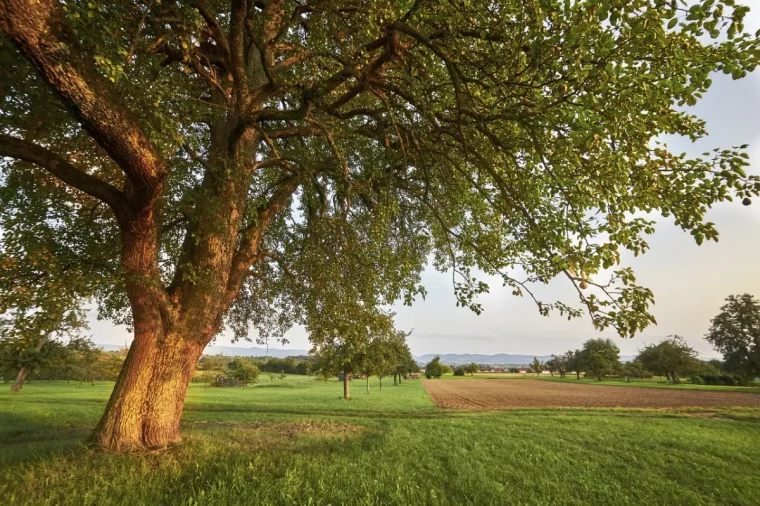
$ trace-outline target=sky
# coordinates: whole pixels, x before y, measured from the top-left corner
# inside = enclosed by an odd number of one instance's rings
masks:
[[[414,330],[407,340],[413,354],[442,353],[501,353],[546,355],[580,347],[585,340],[595,337],[610,337],[619,346],[622,355],[634,355],[639,348],[674,334],[681,336],[706,359],[720,356],[704,339],[712,318],[716,315],[728,295],[748,292],[760,298],[760,197],[753,205],[746,207],[737,202],[719,204],[709,212],[706,219],[715,223],[721,240],[697,246],[691,235],[679,229],[668,219],[659,218],[656,233],[649,237],[650,250],[641,257],[623,257],[623,264],[633,267],[639,283],[653,290],[655,298],[654,314],[658,323],[631,339],[620,338],[613,330],[603,332],[595,331],[588,316],[570,321],[560,316],[542,317],[531,300],[512,296],[510,288],[503,288],[498,280],[492,283],[490,293],[479,298],[484,310],[480,316],[456,305],[450,275],[427,268],[422,277],[428,294],[425,300],[419,300],[411,307],[395,305],[397,328],[407,331]],[[696,155],[716,147],[722,148],[750,144],[750,174],[760,174],[760,70],[737,82],[721,74],[714,75],[711,89],[692,111],[706,121],[709,136],[694,145],[687,140],[667,141],[673,151]],[[95,342],[102,344],[123,344],[132,340],[125,328],[96,320],[93,310],[90,314],[91,333]],[[534,288],[541,301],[560,300],[577,305],[577,296],[568,280],[558,280]],[[289,341],[285,348],[304,350],[310,348],[306,333],[300,328],[293,328],[286,337]],[[750,33],[760,29],[760,8],[754,8],[745,21],[745,27]],[[220,335],[215,341],[215,345],[231,345],[229,335]],[[243,341],[233,345],[245,347],[256,345]]]

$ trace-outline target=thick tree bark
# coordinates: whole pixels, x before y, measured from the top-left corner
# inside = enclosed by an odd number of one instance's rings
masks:
[[[166,335],[157,332],[151,334],[137,333],[103,416],[95,431],[93,438],[104,449],[120,452],[143,451],[147,449],[162,449],[180,441],[180,420],[184,405],[184,399],[192,373],[204,347],[202,343],[184,336],[170,333]]]
[[[366,393],[369,394],[370,392],[370,377],[371,376],[367,375],[366,382]]]

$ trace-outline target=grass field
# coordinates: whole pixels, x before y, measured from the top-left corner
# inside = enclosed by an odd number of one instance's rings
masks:
[[[123,457],[92,450],[83,444],[105,405],[112,384],[87,385],[31,383],[18,395],[0,389],[0,503],[45,505],[176,504],[359,504],[647,504],[757,504],[760,491],[757,469],[757,450],[760,446],[760,410],[755,408],[698,410],[526,409],[496,412],[442,411],[434,407],[420,381],[410,381],[396,387],[386,380],[381,393],[374,379],[370,396],[364,393],[362,380],[353,382],[353,400],[343,401],[340,383],[290,376],[279,384],[242,389],[220,389],[191,385],[183,421],[184,443],[164,453]]]

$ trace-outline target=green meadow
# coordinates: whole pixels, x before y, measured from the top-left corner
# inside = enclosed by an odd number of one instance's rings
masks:
[[[88,384],[31,382],[18,394],[0,390],[0,502],[4,505],[137,505],[141,504],[208,505],[311,504],[315,505],[446,504],[578,504],[756,505],[760,494],[757,459],[760,442],[760,409],[676,410],[521,409],[496,412],[441,411],[433,405],[420,381],[406,381],[397,387],[386,379],[381,392],[376,378],[371,381],[371,394],[366,394],[364,381],[352,381],[352,400],[342,400],[342,384],[291,376],[246,388],[207,388],[198,384],[191,385],[183,419],[184,442],[166,452],[127,456],[105,453],[86,445],[89,433],[100,417],[113,384],[107,383]]]

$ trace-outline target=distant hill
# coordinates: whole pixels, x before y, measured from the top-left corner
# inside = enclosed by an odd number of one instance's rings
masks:
[[[535,355],[503,354],[496,354],[492,355],[480,354],[439,354],[442,363],[454,365],[459,364],[468,364],[473,362],[479,364],[521,365],[526,365],[533,361]],[[426,354],[415,357],[419,363],[426,363],[433,359],[437,354]],[[550,359],[550,356],[538,356],[539,360],[544,361]]]
[[[433,359],[436,355],[440,355],[442,363],[453,365],[475,363],[479,364],[512,365],[517,366],[530,364],[536,355],[506,354],[427,354],[415,356],[416,361],[422,365]],[[309,354],[308,350],[298,349],[289,349],[278,347],[251,347],[217,346],[211,345],[204,350],[204,355],[212,355],[241,356],[250,357],[254,356],[283,358],[291,356],[304,356]],[[106,351],[118,351],[124,345],[98,344],[100,348]],[[539,360],[544,362],[550,359],[551,355],[538,355]],[[632,360],[633,356],[621,356],[622,361]]]
[[[202,354],[207,355],[243,356],[248,357],[254,356],[284,358],[292,356],[301,356],[308,355],[308,350],[292,349],[287,349],[279,347],[272,347],[268,348],[260,347],[252,347],[216,346],[208,346]],[[124,345],[101,344],[96,345],[105,351],[119,351]]]
[[[505,354],[495,354],[491,355],[481,354],[425,354],[415,357],[419,363],[425,364],[431,360],[437,355],[439,355],[443,363],[452,365],[473,363],[480,364],[517,365],[529,365],[535,357],[544,362],[550,359],[552,355],[537,355]],[[621,356],[622,361],[630,360],[634,357],[628,356]]]
[[[267,348],[261,347],[246,347],[248,348],[229,346],[208,346],[204,351],[204,355],[213,355],[242,356],[247,357],[254,356],[283,358],[291,356],[301,356],[308,355],[308,350],[289,349],[278,347],[271,347]]]

